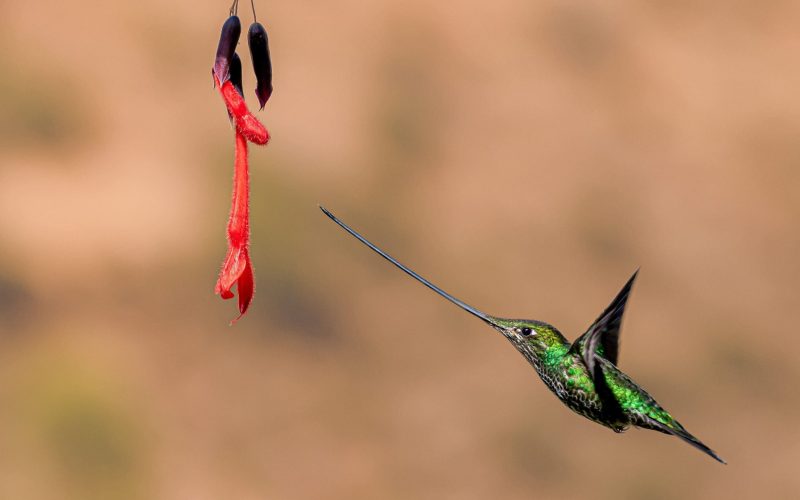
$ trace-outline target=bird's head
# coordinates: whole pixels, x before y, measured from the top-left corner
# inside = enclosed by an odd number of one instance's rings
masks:
[[[562,345],[566,341],[562,334],[553,326],[540,321],[523,319],[508,319],[493,317],[489,317],[487,322],[496,330],[498,331],[523,353],[542,354],[551,347],[558,345]]]

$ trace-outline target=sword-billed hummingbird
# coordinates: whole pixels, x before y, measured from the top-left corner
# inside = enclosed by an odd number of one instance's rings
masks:
[[[579,414],[619,433],[631,426],[653,430],[676,436],[722,463],[727,463],[712,450],[692,435],[648,394],[617,367],[620,326],[626,302],[638,270],[632,276],[612,302],[583,335],[571,344],[554,326],[537,320],[507,319],[488,315],[447,293],[386,253],[337,218],[324,207],[319,206],[325,214],[354,237],[409,275],[451,302],[480,319],[499,332],[527,359],[550,390],[569,408]]]

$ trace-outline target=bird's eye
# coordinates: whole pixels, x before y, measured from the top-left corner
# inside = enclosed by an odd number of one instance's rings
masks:
[[[532,331],[532,329],[528,327],[525,327],[521,329],[521,333],[524,337],[525,336],[531,335]]]

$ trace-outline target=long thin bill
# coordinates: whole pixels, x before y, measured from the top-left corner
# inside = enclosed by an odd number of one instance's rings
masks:
[[[319,208],[331,219],[337,224],[349,233],[381,256],[424,285],[461,308],[493,326],[497,326],[491,317],[473,307],[454,297],[432,283],[404,265],[373,244],[361,235],[340,220],[320,204]]]

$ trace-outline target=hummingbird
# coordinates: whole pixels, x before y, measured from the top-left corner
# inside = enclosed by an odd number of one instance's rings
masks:
[[[503,335],[532,366],[547,387],[571,410],[618,433],[623,432],[632,426],[656,431],[677,437],[723,464],[727,463],[711,449],[690,433],[650,395],[617,367],[620,327],[626,303],[638,272],[638,268],[611,303],[586,331],[571,344],[553,325],[537,320],[504,318],[488,315],[444,291],[376,246],[321,205],[321,210],[338,225],[372,250],[427,287],[462,309],[475,316]]]

